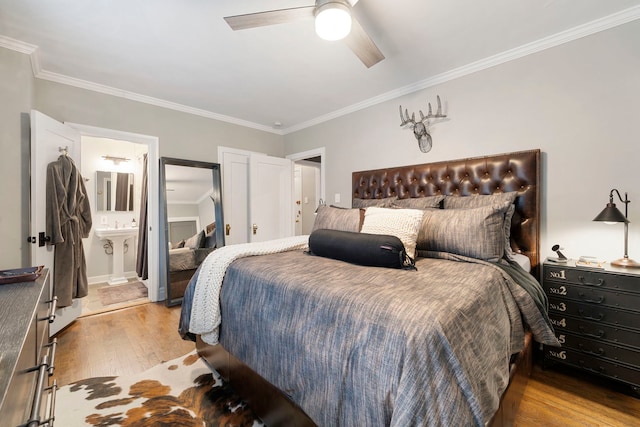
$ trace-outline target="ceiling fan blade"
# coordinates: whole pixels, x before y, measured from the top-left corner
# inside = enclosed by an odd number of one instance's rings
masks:
[[[304,19],[313,18],[315,6],[302,7],[285,9],[262,12],[240,15],[224,17],[225,20],[234,31],[258,27],[292,22]]]
[[[385,57],[365,31],[355,17],[352,20],[352,26],[350,34],[345,39],[345,41],[348,46],[365,65],[368,69],[385,58]]]

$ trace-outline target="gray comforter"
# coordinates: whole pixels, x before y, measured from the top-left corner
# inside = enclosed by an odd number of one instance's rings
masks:
[[[484,425],[498,408],[500,396],[508,383],[509,357],[523,347],[523,318],[530,324],[538,341],[556,344],[553,334],[530,295],[515,284],[502,269],[490,264],[459,257],[448,259],[418,258],[415,271],[359,266],[306,254],[300,250],[245,258],[234,261],[227,271],[221,293],[221,313],[220,342],[229,351],[287,394],[320,426],[453,426]],[[183,314],[183,321],[189,318],[187,305]]]

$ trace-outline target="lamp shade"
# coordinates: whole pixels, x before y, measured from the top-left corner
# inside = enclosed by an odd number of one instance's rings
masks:
[[[594,219],[593,221],[598,221],[616,223],[629,223],[629,220],[617,208],[615,204],[610,202],[606,206]]]
[[[329,2],[319,7],[316,12],[315,19],[315,28],[318,36],[325,40],[333,41],[342,39],[348,35],[351,30],[352,20],[349,8],[345,5],[339,2]]]

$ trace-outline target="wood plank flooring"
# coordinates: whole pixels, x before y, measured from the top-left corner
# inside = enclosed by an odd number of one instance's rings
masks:
[[[110,312],[80,318],[57,335],[58,343],[54,376],[60,386],[84,378],[102,376],[115,376],[139,373],[164,361],[170,360],[187,353],[195,348],[195,343],[182,340],[178,333],[180,306],[168,308],[162,303],[149,303]]]
[[[161,303],[149,303],[116,311],[81,318],[57,335],[59,343],[56,360],[55,378],[60,386],[87,377],[131,374],[143,371],[161,362],[178,357],[194,349],[194,343],[182,340],[176,331],[181,307],[168,308]],[[543,369],[537,364],[526,388],[514,425],[524,427],[533,426],[556,427],[577,426],[620,427],[640,426],[640,399],[624,393],[617,383],[611,383],[570,370],[557,368]]]

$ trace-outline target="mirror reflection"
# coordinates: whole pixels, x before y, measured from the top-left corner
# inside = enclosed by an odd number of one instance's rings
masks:
[[[134,201],[134,173],[127,173],[103,171],[96,171],[96,211],[133,211]]]
[[[224,245],[224,234],[217,228],[217,224],[223,224],[222,215],[220,177],[220,169],[218,164],[177,159],[161,158],[161,180],[164,203],[162,207],[162,220],[165,225],[165,240],[161,247],[166,249],[166,274],[165,281],[167,292],[167,305],[180,304],[186,286],[197,268],[212,251]]]

